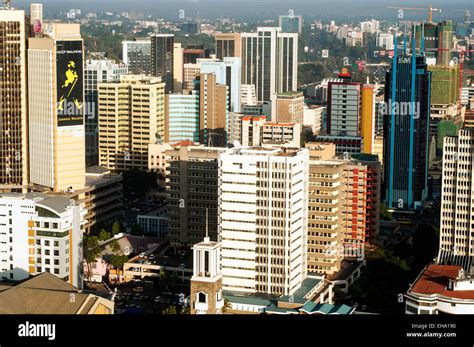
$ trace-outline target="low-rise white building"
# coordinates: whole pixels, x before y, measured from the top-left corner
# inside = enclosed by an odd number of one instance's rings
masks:
[[[453,265],[438,265],[432,264],[425,268],[405,295],[406,299],[406,314],[474,314],[474,277],[472,273],[467,274],[462,267]]]

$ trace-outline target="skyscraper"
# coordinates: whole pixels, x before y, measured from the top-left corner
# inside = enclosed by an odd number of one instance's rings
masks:
[[[86,105],[85,112],[86,160],[87,166],[98,165],[98,83],[109,82],[118,82],[121,75],[129,73],[126,65],[121,63],[117,63],[113,61],[105,59],[100,60],[94,59],[90,59],[85,62],[84,86],[84,90]]]
[[[161,77],[163,82],[165,83],[165,89],[166,93],[170,93],[173,91],[174,83],[174,62],[173,64],[174,56],[174,34],[155,34],[151,36],[151,74],[156,77]]]
[[[199,142],[199,91],[194,90],[181,94],[169,94],[165,95],[165,122],[166,120],[165,142],[174,143],[186,140],[190,140],[193,142]]]
[[[216,55],[217,59],[222,60],[227,57],[241,57],[241,34],[237,33],[222,33],[215,35],[216,49]]]
[[[297,90],[298,58],[298,34],[292,33],[282,33],[280,28],[276,27],[258,27],[256,33],[245,33],[241,34],[242,40],[242,84],[254,84],[256,88],[257,102],[271,101],[272,94],[280,93],[284,93]]]
[[[83,71],[83,41],[80,35],[80,24],[48,23],[45,36],[30,38],[28,52],[29,138],[30,182],[35,185],[58,192],[84,189],[85,184],[85,145]]]
[[[27,88],[26,69],[26,51],[25,12],[20,10],[0,10],[0,140],[0,191],[22,191],[28,185],[28,153],[27,130],[27,103],[26,92]]]
[[[308,177],[308,149],[258,148],[233,148],[219,156],[219,212],[220,234],[222,245],[222,263],[223,289],[234,292],[259,293],[278,295],[293,295],[307,277],[306,257]]]
[[[474,199],[472,195],[474,171],[473,160],[474,162],[474,128],[464,128],[459,131],[457,136],[449,136],[444,138],[442,182],[442,191],[440,227],[440,243],[438,261],[439,263],[459,265],[469,270],[473,264],[474,256],[474,245],[472,242],[472,221],[474,217],[474,212],[471,207]]]
[[[99,113],[99,164],[113,170],[126,170],[136,168],[146,170],[148,166],[148,145],[164,139],[165,135],[165,96],[164,91],[165,85],[160,78],[141,75],[121,75],[120,82],[108,83],[100,83],[98,87]]]
[[[240,112],[241,90],[241,69],[240,58],[232,57],[225,57],[223,61],[200,61],[201,68],[200,73],[214,73],[216,76],[217,83],[227,85],[228,88],[229,98],[228,108],[229,112]]]
[[[212,241],[218,240],[218,216],[217,212],[219,200],[218,191],[218,160],[219,154],[227,149],[201,146],[181,146],[176,146],[171,150],[166,151],[167,175],[166,189],[168,194],[167,205],[169,217],[168,230],[168,237],[172,246],[177,247],[190,246],[202,241],[207,233]],[[206,221],[206,210],[207,212],[207,224]]]
[[[124,63],[128,66],[128,71],[133,74],[143,74],[148,75],[152,73],[151,58],[151,43],[150,38],[146,38],[148,39],[144,39],[133,41],[122,41],[122,59]]]
[[[210,73],[209,74],[201,73],[200,80],[200,143],[213,147],[225,147],[227,140],[228,121],[227,117],[228,113],[228,89],[226,85],[217,83],[217,78],[216,74]]]
[[[395,49],[391,70],[386,73],[386,82],[385,97],[386,109],[384,123],[384,134],[385,200],[387,205],[391,208],[407,209],[411,210],[418,207],[428,197],[428,159],[429,137],[431,72],[428,71],[424,56],[404,53],[399,54]],[[411,47],[417,47],[414,39]]]

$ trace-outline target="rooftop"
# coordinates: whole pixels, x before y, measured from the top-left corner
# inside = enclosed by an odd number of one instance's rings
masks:
[[[461,268],[463,267],[455,265],[439,265],[431,264],[425,268],[413,286],[411,287],[409,292],[416,294],[427,295],[434,295],[436,294],[448,297],[460,299],[474,300],[474,290],[452,290],[448,288],[450,280],[454,281],[458,278]]]
[[[18,284],[10,287],[0,292],[0,314],[67,314],[88,313],[87,307],[91,308],[96,298],[87,294],[81,293],[74,287],[55,276],[49,273],[43,273]],[[70,300],[73,294],[74,300]]]

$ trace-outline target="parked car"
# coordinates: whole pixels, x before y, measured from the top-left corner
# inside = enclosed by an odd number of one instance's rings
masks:
[[[156,303],[161,302],[161,298],[162,299],[160,296],[156,296],[154,299],[155,304]]]
[[[136,287],[132,289],[134,292],[143,292],[144,290],[144,288],[142,287]]]

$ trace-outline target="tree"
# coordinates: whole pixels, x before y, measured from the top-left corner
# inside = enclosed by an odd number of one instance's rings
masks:
[[[111,234],[104,229],[102,229],[99,234],[99,240],[102,241],[103,241],[107,240],[111,238]]]
[[[87,266],[88,270],[88,277],[89,283],[91,283],[92,271],[92,266],[91,268],[92,263],[96,261],[97,257],[101,254],[101,250],[98,244],[99,242],[98,238],[95,236],[84,235],[83,244],[83,256]]]
[[[122,249],[121,248],[118,242],[116,241],[118,240],[113,240],[110,245],[113,252],[118,252]]]
[[[176,310],[176,306],[172,305],[167,308],[163,310],[162,309],[162,314],[175,315],[179,314],[178,313],[177,308]]]
[[[228,310],[232,309],[232,305],[228,299],[224,299],[224,305],[222,309],[222,313],[224,313],[228,312]]]
[[[125,255],[112,255],[110,258],[110,265],[114,268],[116,269],[117,275],[117,282],[119,282],[120,278],[120,271],[123,267],[124,264],[128,261],[128,257]]]
[[[112,235],[116,235],[116,234],[120,233],[120,223],[116,220],[115,220],[112,227]]]

